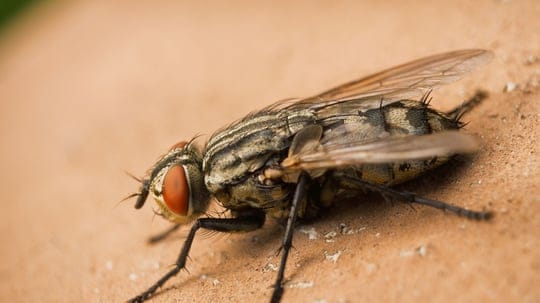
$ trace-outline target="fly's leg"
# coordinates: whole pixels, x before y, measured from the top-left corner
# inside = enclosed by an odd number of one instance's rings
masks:
[[[145,301],[150,297],[171,278],[175,276],[179,271],[185,268],[186,263],[190,249],[197,231],[202,228],[204,229],[222,232],[228,232],[251,231],[260,228],[264,223],[265,218],[264,213],[256,212],[244,217],[230,218],[199,218],[193,225],[184,243],[177,260],[173,268],[154,284],[144,292],[128,301],[131,303],[139,303]]]
[[[271,303],[279,303],[284,292],[282,284],[283,282],[284,273],[289,252],[292,245],[292,241],[295,221],[297,217],[298,207],[305,196],[306,192],[307,182],[309,177],[305,172],[301,172],[299,178],[290,210],[281,249],[282,253],[276,281],[271,299]]]
[[[440,201],[420,197],[413,193],[405,191],[401,191],[393,189],[387,186],[369,183],[353,178],[347,178],[347,179],[360,184],[365,188],[370,190],[379,192],[386,196],[388,196],[411,203],[415,203],[425,205],[446,211],[448,211],[460,216],[466,217],[470,219],[481,220],[489,220],[493,215],[493,213],[489,211],[476,211],[468,210],[464,208]]]
[[[151,237],[148,239],[148,243],[153,244],[154,244],[163,240],[166,238],[175,231],[181,226],[180,224],[176,224],[174,225],[168,229]]]
[[[445,113],[449,117],[453,120],[459,123],[461,119],[464,115],[470,111],[488,97],[488,93],[479,89],[469,100],[467,100],[457,107]]]

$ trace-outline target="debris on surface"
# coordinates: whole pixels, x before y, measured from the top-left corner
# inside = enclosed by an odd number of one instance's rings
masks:
[[[399,254],[400,256],[401,257],[410,257],[414,255],[415,253],[414,251],[408,250],[402,250],[402,252],[401,250]]]
[[[112,270],[113,268],[113,262],[111,260],[107,260],[109,261],[106,261],[105,266],[106,269],[108,270]]]
[[[204,274],[203,273],[200,277],[201,282],[202,281],[205,281],[210,280],[210,277]],[[216,286],[221,283],[218,279],[215,278],[211,280],[213,281],[211,282],[213,286]]]
[[[350,231],[352,231],[352,229],[348,227],[345,223],[340,223],[339,225],[339,229],[341,234],[349,234]]]
[[[344,223],[340,223],[339,226],[340,234],[349,235],[358,233],[366,229],[368,227],[361,227],[357,229],[354,229],[349,227]]]
[[[417,254],[421,256],[426,256],[427,252],[427,246],[423,244],[414,249],[415,250],[403,250],[399,252],[400,257],[411,257]]]
[[[263,273],[269,272],[272,271],[277,271],[278,269],[277,265],[274,264],[269,262],[269,263],[266,264],[263,269]]]
[[[425,245],[420,245],[416,250],[417,253],[421,256],[426,256],[427,252],[427,246]]]
[[[298,288],[302,289],[314,287],[312,286],[314,285],[313,281],[300,281],[298,282],[293,282],[287,283],[284,285],[288,288]]]
[[[328,243],[335,242],[335,237],[337,236],[337,232],[333,231],[326,233],[324,236],[326,242]]]
[[[531,65],[537,62],[538,61],[538,57],[534,55],[531,55],[527,57],[525,61],[525,65]]]
[[[299,231],[303,233],[308,235],[308,239],[311,240],[317,240],[319,235],[319,233],[315,230],[316,229],[312,227],[310,228],[300,228]]]
[[[511,92],[515,90],[518,86],[517,84],[512,82],[508,82],[505,86],[503,90],[503,92]]]
[[[130,275],[129,273],[129,279],[132,281],[136,281],[138,277],[135,273],[131,273]]]
[[[336,263],[342,253],[342,251],[338,250],[336,253],[332,254],[330,254],[326,251],[324,251],[324,252],[326,259],[326,260],[333,261],[331,262]]]
[[[338,233],[344,235],[349,235],[358,233],[366,229],[368,227],[361,227],[357,229],[350,228],[344,223],[340,223],[337,231],[331,231],[326,233],[322,236],[327,243],[333,243],[338,235]],[[316,240],[320,238],[320,233],[316,231],[314,227],[301,227],[299,230],[300,232],[308,235],[308,240]],[[378,234],[377,237],[381,234]]]

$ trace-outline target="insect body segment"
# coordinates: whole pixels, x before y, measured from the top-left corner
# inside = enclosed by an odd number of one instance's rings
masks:
[[[184,267],[196,233],[200,228],[222,232],[245,232],[260,228],[268,215],[286,223],[282,246],[283,252],[271,302],[279,302],[284,291],[282,285],[288,253],[292,244],[293,228],[297,219],[313,218],[322,214],[321,210],[339,202],[341,197],[357,196],[367,189],[411,203],[421,204],[445,210],[473,219],[488,219],[490,212],[472,211],[443,202],[419,197],[412,193],[396,190],[389,187],[414,178],[446,162],[453,154],[474,152],[479,148],[475,137],[457,131],[464,125],[458,120],[470,106],[462,106],[446,114],[429,107],[430,92],[436,86],[457,80],[464,74],[491,57],[491,53],[483,50],[461,50],[436,55],[413,61],[337,87],[310,98],[279,102],[252,114],[214,133],[200,152],[191,141],[178,143],[154,165],[147,178],[143,180],[136,204],[136,208],[141,208],[149,192],[156,201],[161,215],[177,224],[194,222],[174,267],[146,291],[131,300],[141,302],[151,297],[154,292]],[[214,218],[203,217],[212,196],[230,213],[230,217]],[[176,227],[152,239],[161,239]]]

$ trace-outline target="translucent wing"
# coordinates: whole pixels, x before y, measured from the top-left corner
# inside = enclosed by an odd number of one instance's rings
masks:
[[[356,103],[360,110],[365,107],[384,105],[406,98],[420,97],[436,86],[449,83],[457,80],[474,68],[490,60],[492,56],[491,52],[479,49],[472,49],[468,50],[459,50],[430,56],[397,66],[354,81],[349,82],[326,91],[315,96],[298,101],[288,106],[290,108],[309,106],[316,109],[346,102]]]
[[[317,145],[311,150],[303,150],[286,158],[282,163],[283,169],[290,171],[304,170],[309,171],[365,164],[386,163],[426,159],[438,156],[446,156],[459,153],[466,153],[475,151],[479,147],[476,139],[472,136],[455,131],[449,131],[419,136],[405,136],[397,137],[391,136],[370,142],[363,140],[335,144]]]

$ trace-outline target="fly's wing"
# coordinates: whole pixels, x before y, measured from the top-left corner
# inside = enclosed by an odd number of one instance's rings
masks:
[[[431,56],[410,62],[331,89],[313,97],[291,103],[285,108],[295,110],[308,108],[315,111],[319,118],[328,118],[384,106],[403,99],[423,96],[434,87],[457,80],[473,68],[489,60],[492,56],[490,51],[474,50],[460,50]],[[477,149],[478,144],[472,136],[452,131],[419,136],[392,136],[366,141],[365,136],[358,136],[344,125],[331,130],[332,135],[322,139],[319,144],[298,142],[297,145],[311,148],[298,149],[287,157],[281,164],[287,174],[292,175],[299,170],[303,170],[320,174],[321,170],[346,166],[367,164],[397,162],[433,158],[431,157],[471,152]],[[309,140],[314,141],[314,136]]]
[[[430,56],[397,66],[357,80],[349,82],[326,91],[315,96],[291,103],[286,104],[288,109],[303,108],[311,108],[317,110],[337,104],[352,106],[356,106],[357,110],[365,110],[379,106],[383,106],[404,99],[422,96],[436,86],[449,83],[457,80],[474,68],[490,60],[493,54],[489,51],[478,49],[459,50]]]
[[[301,170],[310,171],[356,165],[397,162],[426,159],[438,156],[448,156],[453,154],[473,152],[479,147],[476,139],[472,136],[455,131],[449,131],[419,136],[386,137],[370,142],[364,140],[333,143],[318,145],[314,149],[301,151],[296,154],[289,155],[282,163],[282,167],[288,172],[292,172]]]

